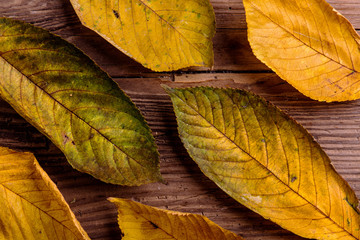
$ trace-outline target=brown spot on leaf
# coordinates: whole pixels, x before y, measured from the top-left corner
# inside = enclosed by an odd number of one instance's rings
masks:
[[[118,18],[119,18],[119,14],[116,10],[112,10],[115,17]]]
[[[91,140],[95,135],[91,133],[89,137],[89,140]]]

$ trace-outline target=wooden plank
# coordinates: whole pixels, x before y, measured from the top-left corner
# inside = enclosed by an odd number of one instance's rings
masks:
[[[221,0],[211,0],[214,10],[216,14],[217,24],[217,28],[229,28],[246,29],[246,24],[245,13],[242,1],[236,0],[229,0],[225,1]],[[348,19],[353,24],[356,29],[360,29],[360,16],[359,14],[360,2],[356,0],[328,0],[327,2],[331,4],[331,5]]]
[[[23,20],[45,28],[63,37],[76,45],[81,49],[86,52],[102,67],[112,75],[118,76],[123,74],[127,75],[137,72],[143,73],[149,71],[119,52],[104,40],[91,31],[82,26],[73,10],[69,1],[54,0],[45,2],[41,0],[33,1],[4,1],[1,6],[0,15]],[[212,2],[216,15],[218,29],[214,40],[215,62],[214,70],[232,70],[237,71],[268,70],[268,68],[259,62],[252,54],[247,41],[246,32],[245,16],[242,3],[238,1],[227,1],[213,0]],[[336,1],[329,1],[353,23],[355,27],[360,28],[360,15],[356,13],[360,12],[360,3],[357,1],[347,1],[346,4],[341,4]]]
[[[360,102],[326,104],[313,101],[303,96],[293,88],[273,74],[200,74],[175,75],[175,81],[161,78],[120,78],[116,80],[120,87],[126,91],[143,113],[151,128],[158,144],[161,157],[161,171],[168,184],[166,185],[156,183],[138,187],[124,187],[105,184],[88,175],[79,173],[71,168],[61,153],[49,142],[43,138],[39,138],[39,133],[31,127],[28,129],[29,138],[22,138],[22,133],[19,129],[19,122],[25,130],[29,125],[23,120],[4,102],[0,102],[0,125],[7,124],[7,142],[1,142],[2,145],[35,152],[41,164],[58,186],[83,226],[93,239],[120,239],[113,236],[120,236],[116,223],[116,209],[105,199],[112,196],[132,199],[150,205],[173,210],[203,214],[222,226],[252,240],[264,239],[271,240],[290,239],[288,238],[301,239],[275,225],[237,203],[220,190],[217,186],[204,176],[193,161],[189,158],[178,137],[175,118],[169,97],[165,93],[160,85],[167,84],[174,87],[197,86],[233,87],[247,89],[259,94],[285,111],[306,127],[329,155],[336,169],[346,179],[356,192],[360,196],[360,181],[358,177],[360,170],[360,151],[359,147],[360,129],[359,121],[360,117]],[[2,117],[7,111],[10,115]]]
[[[49,30],[61,36],[78,47],[86,53],[101,67],[112,76],[137,76],[148,73],[153,76],[151,71],[145,68],[119,51],[110,44],[95,33],[85,27],[82,26],[68,0],[54,0],[50,1],[38,0],[29,1],[21,0],[16,1],[3,1],[0,4],[0,16],[10,17],[26,21]],[[245,17],[244,9],[241,1],[229,0],[230,1],[216,0],[211,0],[216,14],[217,28],[217,32],[213,40],[214,44],[214,57],[215,61],[212,71],[269,71],[269,69],[254,56],[250,47],[247,39]],[[360,1],[346,0],[344,4],[336,0],[328,1],[348,18],[353,23],[356,28],[360,28]],[[188,71],[208,71],[208,68],[189,68]],[[158,74],[167,77],[171,77],[171,74],[166,73]]]
[[[167,84],[175,87],[196,86],[205,85],[209,86],[242,88],[255,92],[282,109],[304,126],[318,141],[330,157],[337,171],[347,180],[358,196],[360,196],[360,181],[358,176],[360,172],[360,101],[327,104],[310,100],[280,79],[254,57],[247,41],[244,9],[240,0],[211,0],[215,10],[217,22],[217,33],[214,39],[215,67],[211,73],[201,68],[193,68],[173,73],[153,73],[118,51],[104,40],[81,25],[68,0],[5,0],[0,2],[0,16],[7,16],[33,23],[58,34],[76,45],[95,60],[104,70],[108,72],[133,100],[143,113],[153,131],[161,156],[161,172],[168,183],[165,185],[157,183],[138,187],[124,187],[105,184],[88,175],[77,172],[70,167],[63,155],[54,145],[12,110],[7,103],[0,101],[0,144],[9,147],[34,152],[41,164],[58,186],[83,226],[92,239],[107,240],[120,238],[120,233],[116,221],[116,208],[106,201],[106,197],[121,197],[136,200],[146,204],[167,209],[203,214],[222,226],[251,240],[269,240],[302,239],[266,220],[234,201],[203,175],[197,166],[189,157],[182,145],[177,132],[175,119],[170,100],[159,84]],[[356,28],[360,29],[360,2],[356,0],[333,0],[328,1],[350,20]]]
[[[158,145],[161,156],[161,170],[164,177],[168,182],[168,186],[153,184],[135,189],[113,190],[122,197],[130,196],[134,199],[153,206],[157,206],[168,209],[203,214],[224,227],[242,235],[247,239],[301,239],[279,228],[272,223],[249,211],[230,199],[203,175],[197,167],[189,158],[185,152],[177,136],[176,125],[170,101],[159,84],[167,84],[174,87],[197,86],[233,87],[247,89],[259,94],[277,105],[306,127],[329,155],[336,169],[349,183],[358,195],[360,194],[360,181],[358,177],[360,170],[360,151],[359,147],[360,127],[357,120],[360,116],[360,107],[359,102],[327,104],[312,101],[300,94],[293,88],[273,74],[189,74],[176,76],[174,82],[160,79],[116,79],[117,83],[129,94],[144,114],[152,129]],[[86,191],[90,198],[90,190]],[[93,222],[85,222],[91,226]],[[91,202],[88,207],[90,209],[93,203]],[[338,124],[341,118],[341,125]],[[84,206],[79,205],[80,209]]]
[[[49,1],[39,0],[34,0],[30,1],[26,0],[11,0],[7,1],[3,0],[1,3],[0,16],[12,17],[36,24],[54,31],[69,31],[80,26],[80,24],[72,7],[69,0],[53,0]],[[244,8],[241,0],[210,0],[213,6],[216,16],[217,28],[236,29],[246,29],[246,24]],[[327,0],[331,5],[341,13],[358,29],[360,28],[360,17],[359,13],[360,9],[360,2],[356,0]]]

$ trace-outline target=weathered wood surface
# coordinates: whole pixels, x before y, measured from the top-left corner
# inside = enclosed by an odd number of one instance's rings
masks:
[[[94,59],[119,85],[133,100],[142,111],[150,126],[156,139],[161,157],[161,171],[168,184],[150,184],[139,187],[122,187],[105,184],[85,174],[80,173],[72,169],[60,151],[35,129],[19,116],[7,103],[0,101],[0,145],[22,150],[34,152],[42,165],[57,185],[79,220],[92,239],[121,239],[116,220],[116,211],[113,205],[106,201],[106,197],[119,197],[133,199],[152,206],[173,210],[203,214],[223,227],[241,235],[246,239],[259,240],[302,239],[266,220],[237,203],[220,190],[217,186],[205,177],[185,151],[177,135],[176,123],[170,100],[160,86],[161,82],[177,87],[207,85],[225,87],[243,88],[257,93],[284,110],[306,128],[318,141],[330,157],[337,170],[347,181],[360,197],[360,101],[328,104],[316,102],[305,97],[279,78],[254,57],[247,41],[244,9],[241,0],[212,0],[216,14],[217,26],[217,33],[214,39],[215,65],[213,70],[197,68],[171,73],[154,73],[146,69],[116,50],[104,40],[80,24],[68,0],[0,0],[0,15],[23,20],[45,28],[73,43]],[[360,30],[360,2],[356,0],[332,0],[328,2],[351,21],[356,28]]]

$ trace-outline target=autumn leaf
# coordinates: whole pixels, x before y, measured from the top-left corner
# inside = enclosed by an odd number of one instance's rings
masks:
[[[118,222],[123,235],[122,239],[152,240],[165,239],[194,240],[198,239],[201,240],[205,239],[210,240],[240,240],[244,239],[227,230],[222,228],[207,218],[201,215],[164,210],[144,205],[130,200],[115,198],[108,198],[108,200],[116,205],[118,209]]]
[[[193,160],[198,164],[203,173],[234,199],[266,218],[295,233],[306,238],[343,240],[359,239],[359,227],[360,221],[358,207],[358,200],[353,191],[342,177],[336,173],[328,157],[307,131],[288,116],[261,98],[246,91],[231,89],[220,89],[204,87],[181,89],[173,89],[166,87],[173,103],[178,123],[178,128],[182,141]]]
[[[86,233],[82,228],[54,183],[39,165],[33,154],[17,152],[0,146],[0,230],[0,239],[14,240],[25,239],[47,240],[58,239],[76,240],[85,239],[90,239]]]
[[[278,0],[243,0],[245,7],[249,41],[255,55],[281,77],[307,96],[317,100],[330,102],[335,101],[343,101],[360,99],[360,38],[350,23],[324,0],[310,0],[302,1],[290,0],[286,1]]]
[[[208,0],[199,0],[195,1],[189,0],[131,0],[127,1],[103,0],[70,0],[75,10],[83,25],[95,31],[117,48],[146,67],[156,71],[170,71],[192,66],[206,66],[211,67],[213,64],[213,49],[212,39],[215,33],[215,17],[213,9]]]
[[[158,154],[153,137],[143,117],[128,97],[120,90],[115,82],[78,49],[60,38],[42,29],[17,21],[5,18],[0,18],[0,96],[11,104],[16,111],[48,137],[58,148],[62,150],[72,166],[80,171],[88,173],[105,182],[124,185],[137,185],[160,180]]]

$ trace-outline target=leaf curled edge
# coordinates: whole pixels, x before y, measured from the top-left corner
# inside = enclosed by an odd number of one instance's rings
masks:
[[[335,171],[328,157],[305,129],[284,113],[258,96],[242,90],[199,87],[197,88],[175,89],[165,88],[171,97],[177,119],[179,133],[183,143],[189,154],[199,166],[203,173],[207,176],[234,199],[266,218],[295,233],[306,238],[344,240],[359,239],[359,226],[360,222],[357,197],[346,181]]]
[[[241,237],[217,225],[205,217],[197,214],[184,213],[160,209],[141,204],[130,200],[115,198],[108,198],[108,200],[116,205],[118,209],[118,223],[123,234],[122,239],[152,240],[163,239],[200,240],[204,239],[213,240],[221,240],[225,239],[230,240],[244,240]]]
[[[105,182],[123,185],[137,185],[162,180],[159,170],[159,156],[155,141],[145,120],[139,111],[124,92],[120,90],[116,83],[89,58],[71,44],[43,29],[18,21],[6,18],[0,18],[0,95],[21,115],[50,139],[65,155],[71,165],[78,170],[87,173]]]
[[[33,154],[16,152],[7,148],[0,147],[0,230],[0,239],[33,239],[46,240],[51,239],[86,240],[90,239],[86,233],[82,228],[54,183],[51,180],[38,163]]]
[[[212,67],[214,59],[212,39],[215,33],[215,15],[209,0],[200,0],[196,1],[188,0],[167,0],[159,1],[141,0],[121,1],[109,0],[111,1],[95,0],[91,1],[87,0],[70,0],[83,25],[93,30],[113,45],[126,54],[146,67],[156,71],[170,71],[193,66],[205,66]]]

